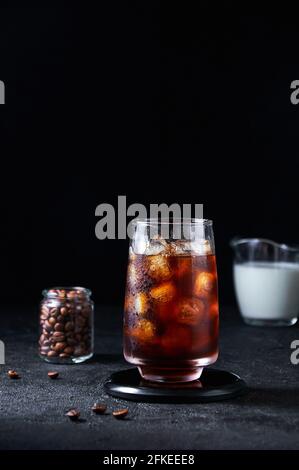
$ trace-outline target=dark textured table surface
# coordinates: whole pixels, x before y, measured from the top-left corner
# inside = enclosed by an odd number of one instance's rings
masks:
[[[36,318],[30,311],[2,309],[0,320],[0,338],[6,344],[6,366],[0,366],[0,449],[9,449],[218,449],[299,449],[299,367],[290,363],[290,342],[299,338],[299,327],[283,328],[256,328],[244,326],[236,311],[222,309],[220,352],[217,367],[233,371],[246,380],[250,388],[248,395],[227,401],[205,404],[149,404],[129,402],[108,397],[103,390],[103,383],[111,372],[128,367],[121,356],[121,309],[102,307],[96,312],[96,355],[89,363],[69,366],[52,366],[41,361],[36,354]],[[110,409],[129,406],[129,418],[121,422],[110,415],[98,416],[92,414],[91,407],[95,401],[105,401]],[[79,423],[72,422],[63,415],[70,407],[79,407],[82,419]],[[10,380],[5,373],[10,368],[16,368],[21,376],[21,380]],[[60,371],[60,378],[52,382],[47,376],[47,371],[54,369]]]

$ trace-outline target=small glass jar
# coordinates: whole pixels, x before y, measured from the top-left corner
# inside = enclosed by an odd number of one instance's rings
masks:
[[[94,331],[94,304],[90,297],[91,291],[82,287],[57,287],[43,290],[43,299],[40,304],[40,311],[39,316],[40,324],[39,347],[39,356],[47,362],[67,364],[74,363],[81,363],[92,357],[93,353]]]

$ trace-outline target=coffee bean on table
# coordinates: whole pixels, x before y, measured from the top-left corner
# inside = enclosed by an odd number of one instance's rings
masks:
[[[58,378],[59,374],[57,371],[49,371],[48,373],[48,377],[52,379],[54,379]]]
[[[105,413],[107,409],[107,405],[106,404],[96,403],[95,403],[92,408],[92,411],[96,414],[103,414]]]
[[[14,379],[18,379],[20,378],[19,374],[14,370],[13,369],[9,370],[7,374],[8,374],[9,378]]]
[[[79,419],[80,415],[80,411],[76,409],[72,409],[70,410],[66,413],[66,417],[67,416],[73,421],[75,421]]]
[[[121,409],[113,411],[112,413],[115,418],[120,419],[124,419],[128,414],[128,410],[126,407],[125,409]]]

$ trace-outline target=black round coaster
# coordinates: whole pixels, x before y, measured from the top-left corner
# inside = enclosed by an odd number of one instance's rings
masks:
[[[233,398],[245,393],[247,389],[246,383],[237,375],[227,371],[210,368],[205,368],[199,380],[183,384],[159,384],[143,380],[140,375],[137,368],[132,368],[123,371],[119,371],[111,375],[108,381],[104,383],[104,388],[107,393],[112,396],[129,400],[144,402],[192,403],[201,402],[211,402]]]

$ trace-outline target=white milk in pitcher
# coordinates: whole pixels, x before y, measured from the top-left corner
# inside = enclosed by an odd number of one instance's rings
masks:
[[[246,318],[254,320],[295,320],[297,318],[299,310],[299,264],[295,263],[281,262],[257,262],[257,261],[234,265],[234,280],[237,299],[241,313]]]

